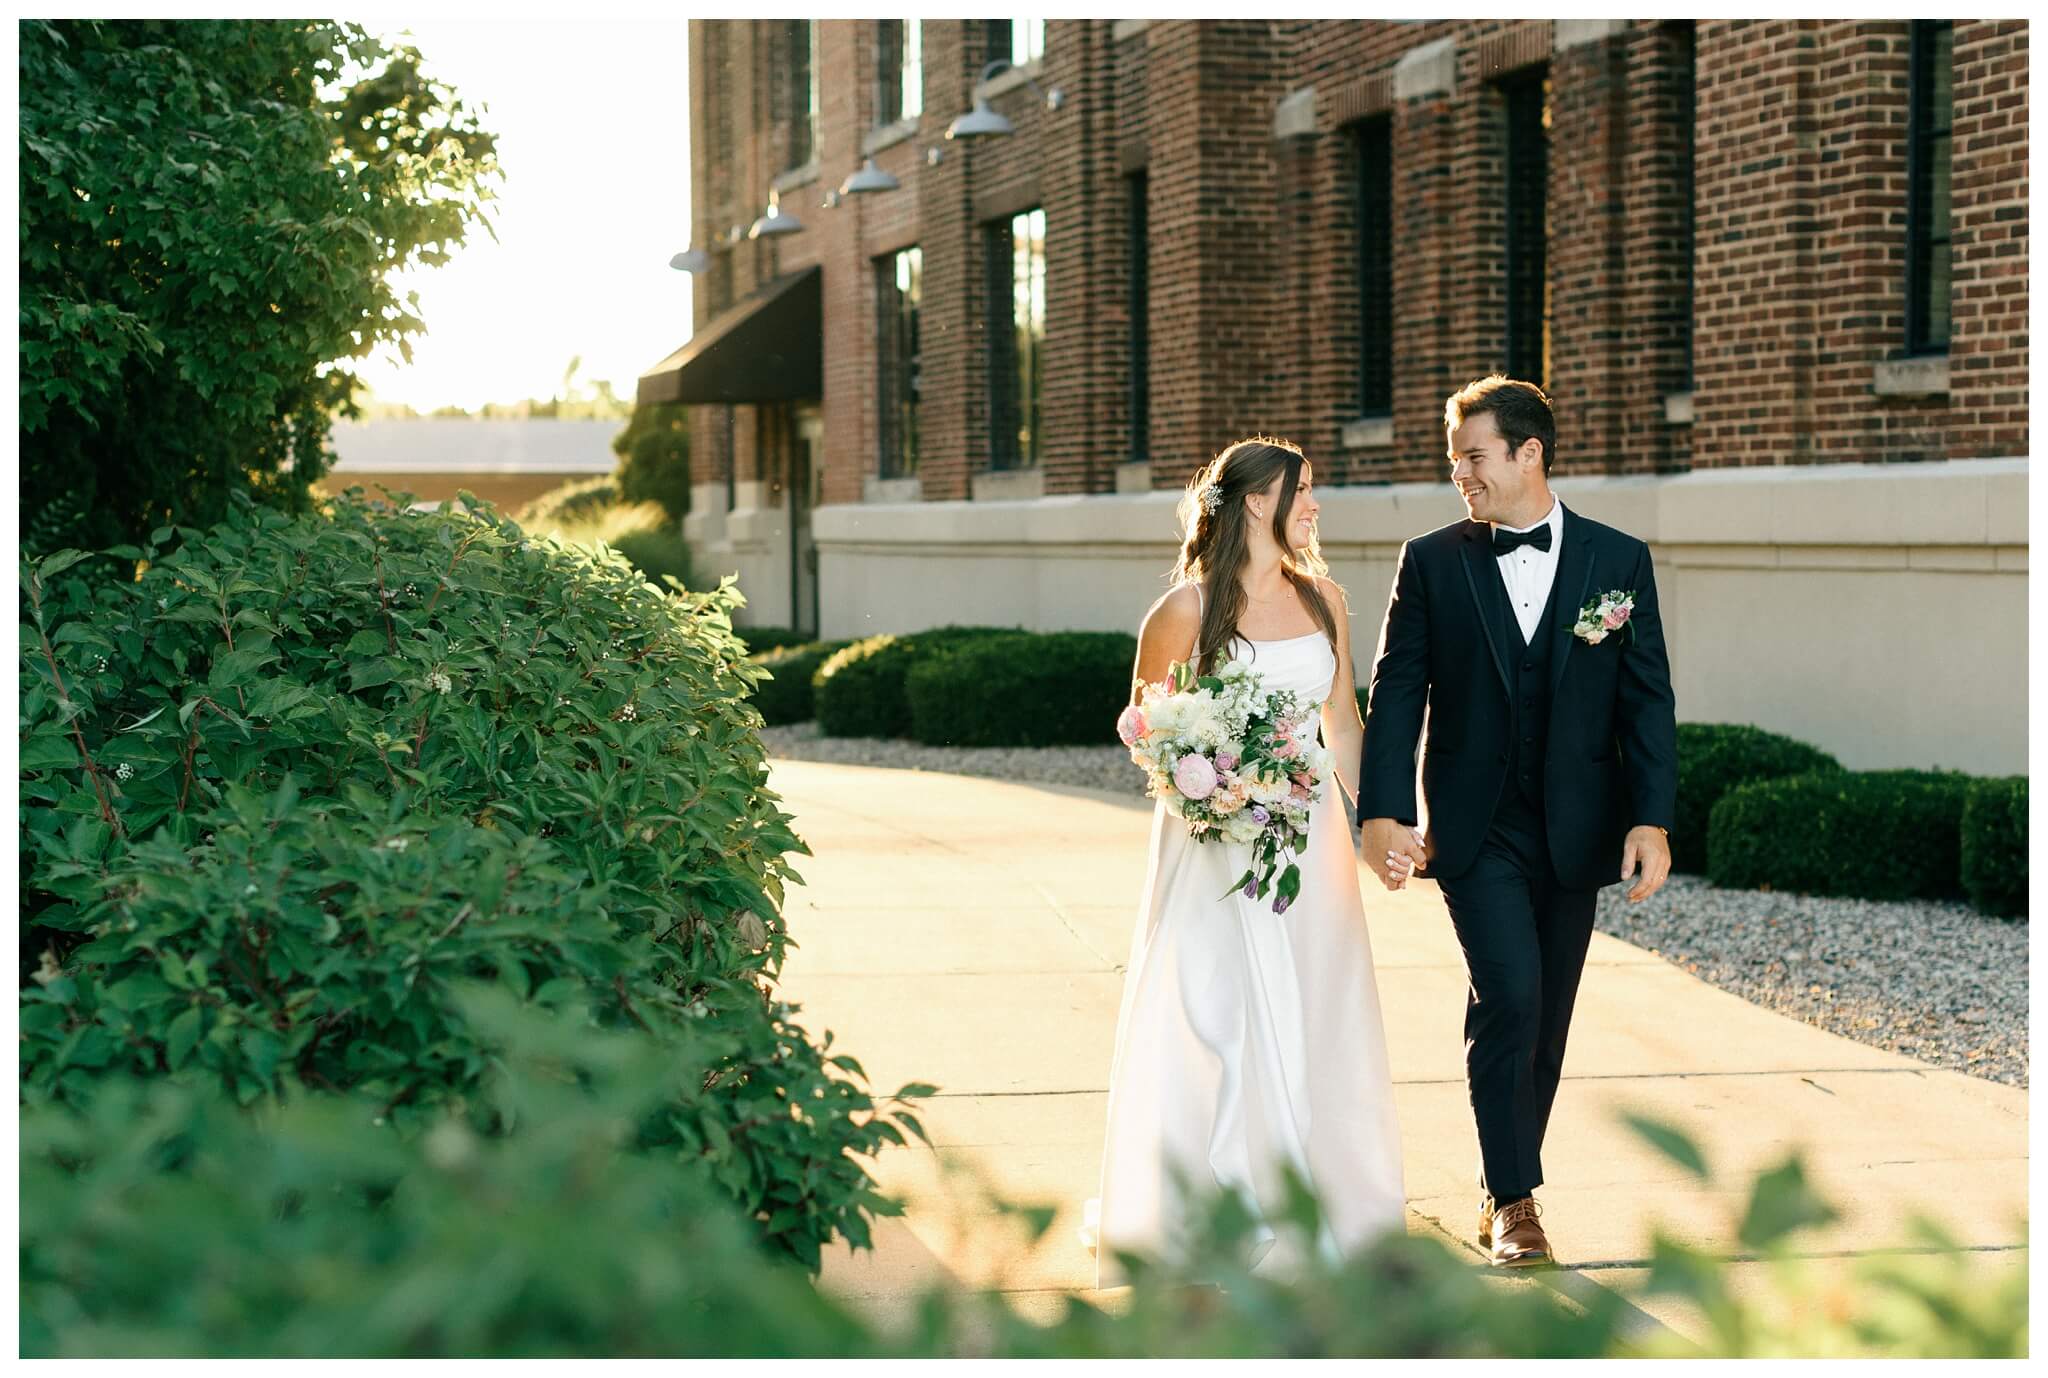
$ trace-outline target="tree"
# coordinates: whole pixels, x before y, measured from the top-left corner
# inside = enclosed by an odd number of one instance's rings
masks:
[[[672,520],[680,522],[690,511],[690,432],[687,411],[681,404],[636,404],[625,428],[613,439],[613,449],[622,457],[618,472],[621,499],[626,502],[659,502]]]
[[[332,416],[354,415],[351,361],[394,339],[409,358],[408,337],[424,329],[413,293],[399,300],[389,277],[412,263],[440,264],[483,216],[498,172],[493,137],[450,88],[424,75],[416,48],[386,45],[358,26],[325,21],[148,21],[23,21],[20,26],[20,397],[24,540],[33,548],[137,542],[162,523],[204,524],[219,518],[238,489],[292,511],[308,504],[310,484],[326,469]]]

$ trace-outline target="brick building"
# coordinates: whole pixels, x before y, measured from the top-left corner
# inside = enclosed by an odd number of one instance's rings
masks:
[[[1255,430],[1291,436],[1315,463],[1325,545],[1369,647],[1401,539],[1463,515],[1443,472],[1442,398],[1471,377],[1499,369],[1544,381],[1559,411],[1558,488],[1569,504],[1651,540],[1670,612],[1682,718],[1756,721],[1823,741],[1844,758],[2023,769],[2027,409],[2027,23],[1830,19],[1769,21],[937,20],[690,21],[695,335],[640,381],[640,398],[694,403],[692,543],[702,564],[739,570],[753,619],[846,634],[965,620],[1131,628],[1157,591],[1172,539],[1171,496],[1221,445]],[[1758,602],[1830,607],[1824,638],[1754,625]],[[948,139],[948,127],[985,101],[1012,132]],[[1987,721],[1965,741],[1931,723],[1965,700]],[[1995,642],[1961,675],[1932,639]],[[894,188],[864,193],[847,179],[869,161]],[[769,234],[770,201],[801,228]],[[1841,677],[1867,667],[1875,686],[1845,690]]]

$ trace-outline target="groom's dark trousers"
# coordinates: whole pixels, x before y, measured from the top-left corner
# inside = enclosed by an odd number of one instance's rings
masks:
[[[1433,853],[1425,874],[1437,879],[1467,963],[1466,1056],[1468,1086],[1481,1152],[1481,1185],[1499,1202],[1527,1195],[1543,1181],[1540,1150],[1562,1071],[1568,1028],[1591,934],[1597,889],[1619,879],[1623,836],[1632,822],[1669,826],[1675,783],[1675,721],[1647,547],[1567,510],[1559,569],[1533,639],[1525,640],[1501,583],[1483,523],[1458,523],[1405,546],[1373,676],[1361,778],[1360,815],[1415,821],[1415,750],[1426,699],[1429,727],[1421,774]],[[1635,591],[1637,633],[1589,645],[1570,633],[1583,601],[1613,587]]]

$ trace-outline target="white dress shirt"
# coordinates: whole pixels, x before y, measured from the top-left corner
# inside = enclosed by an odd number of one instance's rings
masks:
[[[1521,528],[1506,527],[1496,522],[1489,525],[1514,533],[1530,531],[1548,523],[1551,530],[1551,545],[1547,552],[1526,544],[1495,558],[1512,607],[1526,642],[1533,642],[1542,612],[1549,597],[1559,564],[1563,537],[1563,510],[1561,502],[1553,494],[1553,504],[1547,516],[1540,522]]]

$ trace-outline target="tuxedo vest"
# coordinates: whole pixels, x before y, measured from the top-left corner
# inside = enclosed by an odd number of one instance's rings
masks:
[[[1496,633],[1504,658],[1509,688],[1510,753],[1506,789],[1518,791],[1538,813],[1542,812],[1548,728],[1550,717],[1552,670],[1558,580],[1553,579],[1550,594],[1538,620],[1534,643],[1525,640],[1498,571],[1490,581]]]

